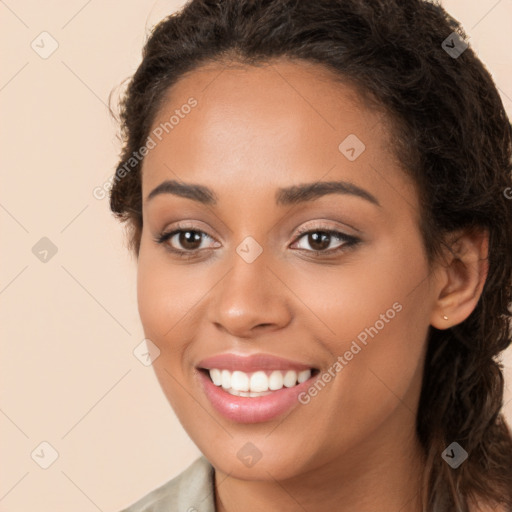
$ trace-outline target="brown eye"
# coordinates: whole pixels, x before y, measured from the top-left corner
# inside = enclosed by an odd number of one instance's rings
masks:
[[[202,250],[201,244],[205,239],[209,239],[213,241],[213,238],[201,230],[182,227],[182,228],[175,229],[167,233],[163,233],[156,237],[155,241],[160,244],[164,244],[169,251],[179,255],[187,256],[191,256]]]
[[[328,248],[330,244],[330,239],[333,237],[330,234],[322,232],[314,232],[307,234],[307,240],[311,248],[316,251],[322,251]]]
[[[357,244],[359,239],[334,230],[317,228],[307,231],[302,231],[296,242],[299,243],[298,249],[315,254],[323,254],[327,255],[339,252]],[[334,247],[330,247],[333,241],[337,241],[338,245]]]
[[[191,250],[191,251],[199,249],[202,240],[202,236],[200,232],[189,230],[185,231],[181,231],[176,233],[180,247],[186,250]]]

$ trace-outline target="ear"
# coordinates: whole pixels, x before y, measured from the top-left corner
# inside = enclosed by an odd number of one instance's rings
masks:
[[[488,273],[488,258],[489,236],[488,230],[481,228],[468,228],[468,229],[452,233],[448,236],[447,243],[448,247],[445,253],[444,263],[440,264],[436,274],[436,297],[430,320],[431,325],[438,329],[446,329],[462,322],[470,315],[476,306],[481,295]]]

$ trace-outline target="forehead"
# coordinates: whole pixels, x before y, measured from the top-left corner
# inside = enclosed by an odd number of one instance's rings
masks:
[[[336,80],[330,71],[315,63],[281,60],[258,66],[212,63],[187,73],[168,90],[152,125],[151,134],[159,129],[159,140],[143,161],[143,186],[144,194],[165,179],[181,179],[225,187],[229,183],[239,191],[246,185],[253,191],[270,183],[274,189],[279,184],[299,183],[324,177],[341,179],[357,175],[361,183],[372,178],[367,163],[372,162],[381,168],[395,164],[389,142],[389,122],[382,110],[364,100],[351,83]],[[361,157],[352,162],[342,151],[355,144],[355,152],[363,150]],[[192,99],[196,106],[189,109]]]
[[[363,95],[348,78],[344,79],[318,64],[302,60],[289,60],[281,58],[254,66],[241,64],[216,62],[206,64],[183,75],[164,95],[161,107],[154,120],[153,127],[166,122],[174,110],[186,104],[191,97],[197,100],[199,106],[193,110],[201,113],[201,121],[211,120],[220,121],[222,117],[229,117],[229,123],[233,124],[239,118],[251,124],[261,123],[267,125],[288,119],[297,123],[306,123],[313,131],[321,128],[333,131],[350,127],[355,130],[370,123],[372,127],[378,122],[386,122],[384,111],[376,101],[370,103],[369,94]]]

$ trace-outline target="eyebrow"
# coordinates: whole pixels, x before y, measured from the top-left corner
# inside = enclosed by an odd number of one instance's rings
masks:
[[[379,207],[382,207],[376,197],[364,189],[346,181],[330,181],[328,182],[319,182],[302,184],[278,189],[275,198],[276,204],[285,206],[298,204],[314,200],[329,194],[335,194],[352,195],[366,200],[374,204]],[[171,194],[176,196],[190,199],[206,205],[217,205],[218,198],[211,188],[202,185],[185,183],[172,180],[166,180],[160,184],[149,193],[146,199],[148,201],[161,194]]]
[[[352,183],[345,181],[330,181],[328,182],[318,182],[298,185],[285,188],[279,189],[276,195],[276,204],[281,205],[292,205],[314,200],[329,194],[337,194],[352,195],[366,200],[380,207],[382,207],[376,197],[364,189],[359,187]]]
[[[217,197],[212,190],[207,187],[201,185],[184,183],[173,180],[166,180],[160,184],[149,193],[146,199],[148,201],[157,196],[163,194],[170,194],[190,199],[208,205],[215,205],[217,202]]]

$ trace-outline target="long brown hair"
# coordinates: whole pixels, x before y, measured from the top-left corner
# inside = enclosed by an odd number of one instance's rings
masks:
[[[353,84],[361,95],[383,108],[392,122],[395,157],[418,186],[421,208],[421,231],[430,264],[440,255],[446,233],[463,228],[486,228],[489,232],[489,271],[479,302],[467,320],[444,331],[430,327],[423,383],[417,418],[417,434],[426,454],[422,500],[424,512],[467,511],[475,498],[494,505],[500,503],[512,509],[512,435],[502,415],[504,381],[501,364],[495,358],[511,344],[512,242],[512,129],[492,77],[470,47],[463,49],[466,35],[460,25],[438,4],[420,0],[193,0],[155,26],[143,50],[143,60],[128,84],[120,105],[123,147],[110,197],[110,209],[129,228],[129,248],[138,256],[142,229],[141,159],[132,157],[146,144],[150,129],[167,90],[187,72],[209,62],[236,62],[254,66],[282,56],[322,64],[342,80]],[[453,442],[459,443],[470,456],[459,468],[453,470],[440,455]],[[456,41],[461,55],[448,54]]]

